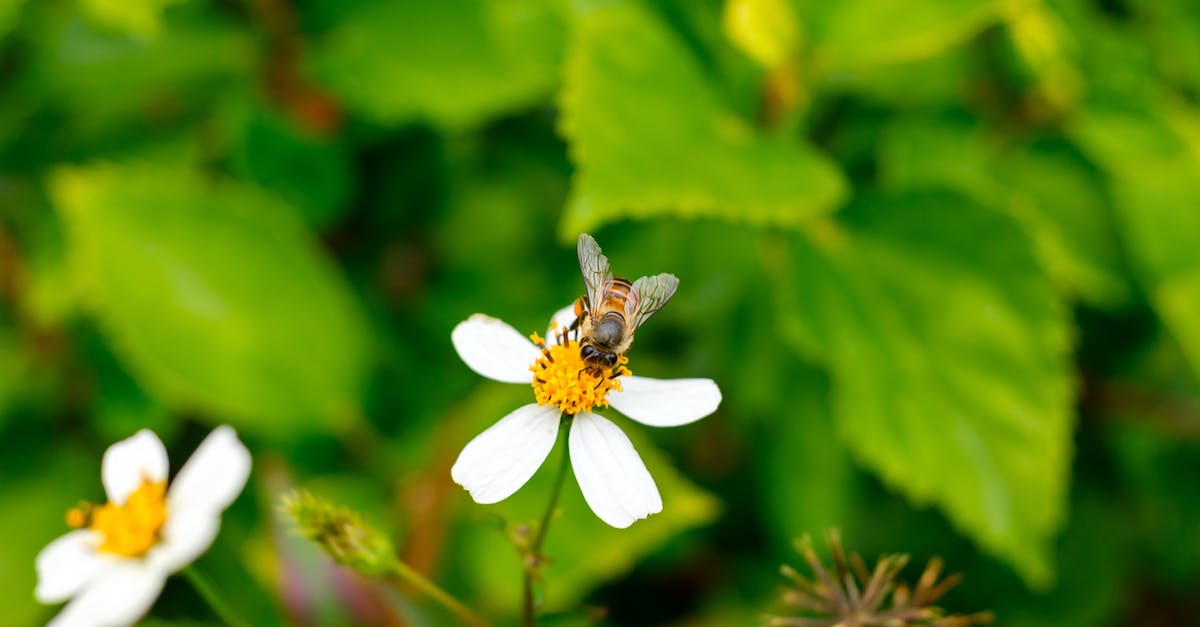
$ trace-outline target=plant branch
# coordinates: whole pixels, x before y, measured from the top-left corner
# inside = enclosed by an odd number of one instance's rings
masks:
[[[464,623],[473,627],[490,627],[490,623],[424,576],[403,562],[397,559],[393,561],[390,571],[384,579],[394,586],[401,584],[406,584],[419,590],[452,613]]]
[[[523,582],[524,605],[523,626],[528,627],[536,627],[536,610],[533,591],[533,579],[542,565],[541,548],[544,542],[560,496],[570,462],[569,450],[567,440],[573,416],[567,414],[561,421],[559,427],[560,438],[564,443],[559,466],[547,506],[528,553]]]
[[[250,627],[250,624],[237,615],[227,603],[223,600],[213,584],[193,566],[189,566],[181,571],[193,587],[211,608],[221,621],[230,627]]]

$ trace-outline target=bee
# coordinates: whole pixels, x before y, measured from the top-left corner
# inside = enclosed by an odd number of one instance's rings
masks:
[[[585,233],[579,236],[577,247],[578,257],[587,292],[575,302],[574,310],[576,317],[569,330],[578,330],[582,358],[589,366],[598,370],[614,368],[618,360],[632,345],[635,331],[673,296],[679,284],[677,277],[666,273],[640,278],[631,283],[627,278],[613,276],[608,262],[594,238]]]

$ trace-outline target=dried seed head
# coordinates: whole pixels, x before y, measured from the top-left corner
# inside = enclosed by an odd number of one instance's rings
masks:
[[[933,604],[962,579],[958,574],[939,580],[943,567],[942,561],[936,557],[930,560],[914,588],[896,579],[908,561],[907,554],[886,555],[877,560],[874,570],[869,570],[861,556],[856,553],[846,555],[842,547],[840,535],[836,530],[830,530],[828,539],[833,561],[832,569],[827,568],[818,557],[807,534],[797,542],[797,548],[808,564],[813,578],[808,578],[785,564],[780,570],[791,586],[783,593],[782,600],[795,616],[767,616],[767,624],[776,627],[966,627],[991,623],[994,618],[989,611],[966,615],[947,615]]]

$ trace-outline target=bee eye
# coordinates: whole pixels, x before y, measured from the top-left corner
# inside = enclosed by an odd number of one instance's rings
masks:
[[[598,351],[590,345],[584,345],[581,349],[581,357],[586,360],[590,360],[595,356]]]

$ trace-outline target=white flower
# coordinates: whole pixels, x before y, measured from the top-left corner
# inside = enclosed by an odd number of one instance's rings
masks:
[[[157,435],[145,429],[109,447],[102,458],[101,478],[109,501],[106,505],[86,505],[68,512],[68,521],[76,529],[52,541],[36,558],[38,580],[35,595],[43,604],[71,600],[51,622],[50,626],[131,625],[147,612],[157,598],[168,576],[192,562],[210,546],[218,532],[221,513],[238,497],[248,479],[252,457],[230,426],[221,426],[207,436],[167,488],[168,455]]]
[[[455,327],[451,339],[460,357],[474,372],[496,381],[533,385],[537,402],[516,409],[467,444],[450,471],[455,482],[466,488],[476,503],[493,504],[513,494],[532,477],[554,447],[562,413],[574,414],[568,437],[569,457],[585,500],[598,517],[611,526],[621,529],[662,510],[662,501],[654,481],[626,435],[616,424],[590,410],[597,406],[610,405],[636,422],[658,427],[680,426],[712,414],[721,401],[721,392],[711,379],[662,380],[633,376],[622,365],[613,372],[597,375],[584,370],[577,343],[568,338],[566,346],[559,343],[555,330],[566,328],[575,318],[572,306],[556,312],[543,348],[499,320],[478,313]]]

